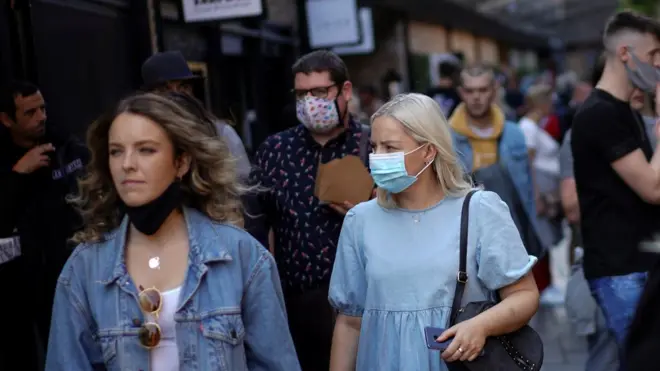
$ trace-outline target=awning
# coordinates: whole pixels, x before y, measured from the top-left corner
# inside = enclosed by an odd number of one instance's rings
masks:
[[[380,7],[405,14],[408,19],[423,22],[440,25],[444,27],[463,30],[478,36],[492,38],[513,48],[526,49],[549,49],[549,43],[546,36],[527,33],[482,14],[474,10],[447,0],[420,0],[416,1],[404,0],[360,0],[361,5],[376,7]]]

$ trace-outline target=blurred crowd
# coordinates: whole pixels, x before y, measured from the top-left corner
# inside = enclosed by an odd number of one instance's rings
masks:
[[[200,370],[344,371],[355,370],[541,370],[544,346],[528,323],[541,305],[564,305],[576,334],[588,338],[588,371],[653,370],[659,330],[660,265],[654,236],[660,226],[660,155],[656,154],[660,103],[660,22],[625,10],[614,15],[604,29],[603,55],[588,77],[548,70],[522,75],[503,67],[466,64],[458,54],[438,63],[439,82],[427,91],[400,93],[394,84],[382,95],[372,86],[354,87],[344,61],[332,51],[320,50],[304,55],[292,66],[294,115],[286,130],[269,136],[250,159],[231,121],[216,117],[193,94],[194,75],[179,51],[156,53],[142,65],[143,87],[120,101],[91,124],[84,144],[47,119],[47,99],[37,85],[15,80],[0,95],[0,276],[5,302],[0,308],[6,330],[0,341],[0,370],[148,370],[155,371]]]

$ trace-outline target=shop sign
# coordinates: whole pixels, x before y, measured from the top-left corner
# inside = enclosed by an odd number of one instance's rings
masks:
[[[306,6],[307,10],[307,21],[310,47],[314,49],[359,44],[361,40],[361,34],[360,30],[356,0],[307,0]]]
[[[263,11],[263,0],[183,0],[183,12],[185,22],[203,22],[254,17],[262,15]]]
[[[370,8],[359,8],[359,15],[361,34],[361,43],[351,46],[339,46],[332,49],[334,52],[340,55],[361,55],[374,53],[375,45],[372,12]]]

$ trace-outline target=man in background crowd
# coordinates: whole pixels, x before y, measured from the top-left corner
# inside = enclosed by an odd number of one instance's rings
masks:
[[[455,56],[450,56],[438,63],[438,68],[439,80],[437,86],[430,89],[425,93],[427,95],[435,100],[439,105],[445,117],[449,118],[453,113],[456,107],[460,104],[461,100],[460,96],[458,95],[456,83],[461,69],[459,60]]]
[[[358,93],[361,112],[364,116],[368,124],[371,117],[383,104],[383,102],[380,98],[379,100],[376,88],[370,85],[367,85],[360,88]]]
[[[493,69],[482,66],[464,68],[460,75],[459,93],[463,102],[455,110],[450,120],[456,151],[467,173],[472,174],[477,182],[483,184],[486,189],[496,192],[509,206],[513,219],[520,231],[523,241],[531,254],[538,256],[543,251],[537,238],[536,215],[528,154],[524,135],[516,123],[507,121],[501,109],[495,104],[497,83]]]
[[[328,291],[339,235],[345,214],[354,206],[346,202],[339,204],[321,204],[314,192],[319,165],[350,155],[359,155],[363,159],[371,151],[367,132],[348,112],[353,89],[347,68],[342,59],[333,52],[322,50],[303,55],[293,66],[294,88],[299,125],[269,137],[255,153],[255,166],[250,180],[267,188],[259,196],[258,209],[249,212],[258,218],[248,218],[249,230],[265,245],[269,245],[268,232],[272,227],[274,252],[283,286],[290,328],[303,371],[324,371],[329,369],[330,351],[334,326],[334,312],[328,301]]]
[[[166,51],[168,52],[156,53],[145,61],[142,66],[143,88],[150,91],[174,91],[193,95],[193,89],[192,82],[200,77],[193,74],[181,52],[177,51]],[[250,162],[242,140],[233,127],[227,122],[219,119],[216,123],[216,130],[219,136],[225,139],[231,153],[237,161],[236,167],[238,176],[245,181],[248,178],[251,168]]]
[[[373,85],[365,85],[354,91],[353,94],[359,98],[357,99],[352,99],[349,103],[349,114],[353,115],[356,121],[363,125],[368,126],[371,124],[370,119],[373,114],[383,105],[383,101],[378,97],[377,90]]]
[[[523,117],[526,111],[525,100],[524,94],[521,92],[520,87],[518,83],[518,77],[515,72],[516,71],[508,70],[505,72],[506,76],[506,86],[505,97],[504,99],[506,103],[511,109],[515,111],[515,119],[516,121]]]
[[[565,114],[561,117],[560,121],[561,137],[562,143],[564,142],[568,132],[572,126],[574,117],[577,110],[588,97],[591,93],[595,84],[588,81],[578,81],[573,90],[571,99],[568,104],[568,108]],[[604,61],[598,63],[594,69],[595,70],[600,70],[601,72],[598,76],[602,75],[602,70],[604,67]]]
[[[78,215],[66,201],[66,196],[77,192],[77,178],[81,175],[88,160],[89,154],[83,145],[74,139],[55,130],[51,123],[47,123],[46,104],[43,96],[36,86],[27,82],[14,81],[5,89],[0,97],[0,120],[3,125],[0,136],[0,239],[15,236],[21,252],[21,256],[5,257],[5,261],[0,261],[0,284],[3,288],[3,303],[0,310],[1,317],[5,319],[3,327],[5,334],[0,341],[0,370],[32,370],[37,359],[32,351],[37,347],[45,349],[48,339],[52,305],[57,278],[72,249],[66,242],[81,225]],[[37,330],[36,342],[34,326],[35,321]]]
[[[565,299],[567,315],[571,321],[575,334],[587,337],[588,357],[585,370],[590,371],[617,371],[619,367],[619,361],[618,350],[615,339],[608,329],[604,315],[592,296],[582,268],[582,251],[580,237],[579,222],[580,218],[579,205],[573,169],[573,158],[571,148],[570,123],[569,128],[564,138],[560,152],[561,201],[565,216],[571,229],[570,254],[570,259],[573,264],[572,271],[567,286]],[[604,63],[599,63],[594,69],[591,78],[591,82],[581,82],[575,90],[572,101],[571,108],[577,110],[591,92],[593,88],[599,81],[603,71]]]
[[[632,319],[647,278],[647,273],[658,260],[657,256],[639,251],[640,243],[658,231],[660,216],[660,156],[657,150],[654,155],[648,136],[630,106],[630,98],[636,88],[647,93],[655,88],[655,81],[647,81],[641,70],[660,66],[660,25],[652,19],[627,11],[616,14],[608,23],[604,33],[605,65],[602,77],[593,92],[576,113],[571,136],[584,252],[584,273],[593,296],[604,314],[608,327],[616,339],[621,363],[625,364],[624,346]]]

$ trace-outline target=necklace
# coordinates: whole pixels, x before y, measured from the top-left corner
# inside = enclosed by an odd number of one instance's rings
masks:
[[[153,270],[160,270],[161,268],[161,260],[160,255],[165,252],[165,249],[169,247],[166,243],[160,250],[157,254],[154,254],[153,251],[149,251],[148,267]]]
[[[150,258],[148,262],[149,268],[152,269],[159,270],[160,268],[160,258],[159,256],[155,256],[155,257]]]

